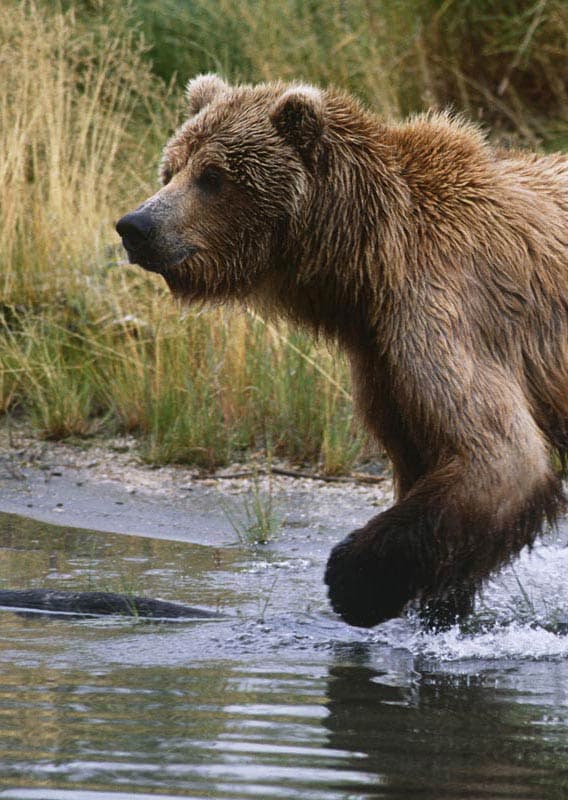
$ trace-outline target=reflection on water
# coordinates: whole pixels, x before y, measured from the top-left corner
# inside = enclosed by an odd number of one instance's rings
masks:
[[[477,673],[445,675],[421,670],[405,687],[391,682],[388,676],[369,667],[331,667],[328,685],[328,706],[330,713],[326,723],[331,733],[330,745],[346,749],[361,749],[367,753],[366,770],[383,777],[389,788],[385,796],[418,797],[434,800],[445,797],[495,797],[524,798],[563,797],[568,787],[568,698],[567,671],[564,665],[547,665],[546,670],[481,670]]]
[[[155,670],[146,668],[94,669],[91,673],[12,666],[4,671],[1,687],[0,786],[8,788],[0,797],[16,797],[15,788],[37,789],[50,788],[67,789],[70,797],[84,797],[78,791],[174,794],[195,797],[365,798],[370,797],[432,798],[452,797],[562,798],[568,788],[568,771],[566,670],[555,665],[549,670],[482,673],[458,676],[419,672],[398,683],[387,672],[355,663],[264,666],[218,662],[214,664]]]
[[[243,799],[364,800],[368,798],[553,800],[568,797],[568,665],[566,660],[467,660],[443,662],[425,656],[371,634],[350,631],[323,612],[300,619],[296,596],[260,623],[256,619],[258,580],[254,553],[238,548],[214,552],[212,548],[51,528],[9,518],[0,531],[0,570],[5,586],[55,585],[67,588],[87,588],[85,582],[110,580],[113,591],[123,582],[164,598],[232,610],[232,621],[166,625],[128,620],[59,620],[0,613],[0,798],[83,800],[122,800],[126,797]],[[309,595],[321,565],[295,572],[295,591]]]

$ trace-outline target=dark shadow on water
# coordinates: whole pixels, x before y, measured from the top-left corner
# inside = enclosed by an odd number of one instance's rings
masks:
[[[525,664],[511,669],[490,667],[462,674],[422,671],[416,672],[413,664],[400,662],[382,670],[358,663],[342,664],[330,667],[327,688],[327,707],[330,713],[323,722],[329,732],[329,747],[358,754],[351,767],[376,775],[376,789],[365,797],[442,799],[447,798],[500,798],[540,800],[560,800],[568,795],[568,714],[565,707],[558,715],[557,692],[560,686],[566,703],[568,672],[565,664]],[[359,647],[354,660],[362,661]],[[551,685],[551,673],[557,680],[556,686]]]

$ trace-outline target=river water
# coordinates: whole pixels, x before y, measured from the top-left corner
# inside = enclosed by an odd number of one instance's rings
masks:
[[[0,517],[0,586],[96,589],[146,594],[221,611],[220,619],[160,624],[133,618],[67,618],[0,610],[0,798],[83,800],[161,799],[168,798],[355,800],[371,798],[442,800],[502,798],[544,800],[568,797],[568,636],[563,635],[568,615],[566,535],[553,538],[522,558],[486,588],[470,633],[423,634],[412,619],[397,620],[367,632],[344,626],[328,609],[321,577],[330,542],[324,533],[309,535],[290,524],[266,546],[241,543],[205,544],[65,528],[2,513]]]

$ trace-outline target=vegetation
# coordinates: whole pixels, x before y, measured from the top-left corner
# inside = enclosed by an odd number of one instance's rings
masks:
[[[297,461],[316,461],[329,474],[348,470],[366,445],[353,423],[346,364],[323,344],[284,327],[277,329],[252,316],[227,310],[181,310],[171,300],[160,278],[123,263],[112,222],[153,190],[161,144],[183,115],[181,83],[197,72],[214,68],[232,79],[298,78],[343,86],[386,115],[397,116],[431,105],[452,105],[491,125],[498,133],[532,145],[568,146],[568,7],[565,0],[464,0],[400,0],[339,2],[335,0],[193,0],[144,0],[127,7],[117,0],[63,2],[0,0],[0,414],[26,416],[40,436],[53,438],[109,432],[136,432],[145,458],[155,463],[179,461],[211,468],[258,448]]]
[[[254,472],[250,492],[244,495],[242,508],[237,510],[224,503],[224,511],[241,544],[254,546],[266,544],[274,538],[280,525],[280,520],[273,496],[272,477],[269,470],[265,488],[262,487],[260,474],[256,471]]]
[[[204,70],[217,70],[230,77],[247,81],[299,78],[319,84],[335,83],[356,94],[382,113],[398,116],[433,106],[453,106],[503,132],[512,132],[529,143],[568,144],[568,5],[565,0],[352,0],[348,3],[337,0],[199,0],[141,0],[136,11],[149,41],[154,43],[152,55],[156,72],[168,81],[174,73],[182,83],[188,76]]]

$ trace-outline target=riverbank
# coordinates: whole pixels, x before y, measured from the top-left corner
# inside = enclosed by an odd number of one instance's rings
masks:
[[[131,436],[86,439],[75,443],[41,441],[25,426],[0,427],[0,510],[52,523],[114,532],[213,544],[229,544],[247,536],[247,528],[254,527],[263,508],[270,508],[274,518],[269,536],[276,537],[281,525],[299,526],[298,517],[286,511],[292,500],[298,507],[305,501],[307,515],[314,512],[314,501],[316,497],[321,526],[341,515],[339,536],[347,534],[350,517],[363,522],[379,507],[388,505],[392,497],[392,483],[388,470],[383,467],[351,479],[347,476],[338,481],[325,476],[306,478],[307,471],[294,469],[287,463],[252,459],[245,463],[235,463],[213,472],[180,465],[152,466],[140,456],[138,439]],[[246,501],[256,497],[260,507],[257,511]]]

